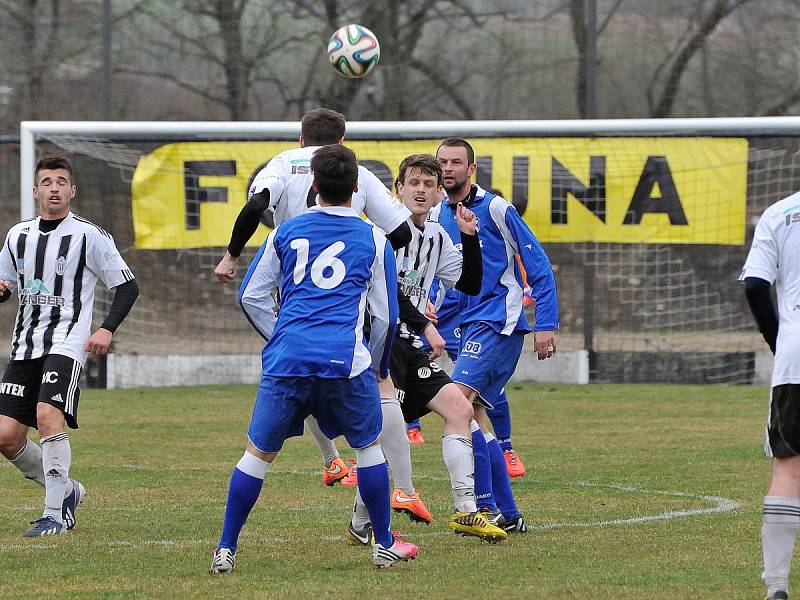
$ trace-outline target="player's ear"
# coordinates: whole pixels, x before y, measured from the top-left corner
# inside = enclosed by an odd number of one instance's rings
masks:
[[[312,182],[312,190],[317,193],[319,193],[318,186],[318,185],[315,178]]]
[[[355,185],[354,183],[353,191],[354,193],[358,192],[358,181],[356,181]]]
[[[344,145],[344,136],[342,136],[337,143],[338,144],[342,145],[343,143]]]
[[[476,163],[472,163],[468,165],[467,171],[467,175],[471,177],[476,172],[477,168],[477,164]]]
[[[76,194],[76,185],[72,185],[71,188],[71,192],[70,199],[74,198]]]
[[[300,147],[305,147],[305,143],[302,134],[301,134],[298,141]]]

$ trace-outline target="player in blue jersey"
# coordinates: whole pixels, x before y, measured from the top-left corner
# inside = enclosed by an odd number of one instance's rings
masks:
[[[302,435],[304,418],[314,414],[321,430],[330,438],[343,435],[355,451],[359,465],[359,492],[368,510],[375,538],[371,562],[381,568],[416,557],[417,547],[393,535],[389,528],[390,518],[388,468],[378,440],[382,420],[376,376],[387,377],[391,345],[398,316],[396,270],[393,252],[383,233],[364,221],[350,206],[353,192],[357,187],[358,167],[354,152],[338,144],[319,148],[311,159],[314,189],[319,195],[319,205],[284,223],[270,234],[246,273],[239,294],[239,303],[252,326],[268,341],[262,353],[263,373],[250,423],[246,451],[232,473],[221,538],[213,557],[211,572],[224,573],[233,571],[239,533],[260,493],[265,475],[287,437]],[[364,338],[364,308],[372,317],[369,348]],[[281,302],[279,315],[272,293],[280,291]]]
[[[311,158],[318,147],[343,143],[346,127],[345,116],[333,110],[318,108],[309,111],[302,117],[299,147],[285,151],[272,158],[257,174],[249,189],[247,202],[242,208],[234,224],[227,250],[214,270],[217,280],[224,283],[234,281],[238,258],[263,218],[276,228],[285,220],[303,213],[316,204],[316,194],[312,189],[312,177],[309,167]],[[359,214],[364,213],[372,222],[383,230],[395,249],[402,247],[411,239],[411,232],[407,223],[408,210],[397,201],[383,183],[372,173],[363,167],[359,167],[358,188],[351,201],[353,209]],[[341,459],[333,442],[325,437],[312,417],[308,417],[306,425],[319,447],[323,461],[323,483],[329,486],[345,481],[349,470]]]
[[[533,330],[533,346],[540,360],[551,357],[556,350],[555,332],[558,328],[558,310],[555,280],[548,257],[528,226],[510,203],[469,182],[476,169],[474,150],[464,139],[450,138],[440,144],[436,154],[444,173],[444,187],[448,197],[439,207],[438,221],[455,242],[459,235],[455,215],[456,206],[462,204],[474,212],[479,222],[484,273],[481,292],[476,296],[459,296],[460,349],[452,377],[469,399],[475,401],[475,415],[479,430],[473,431],[473,444],[476,449],[476,495],[480,501],[481,491],[478,485],[482,460],[477,457],[482,448],[480,440],[485,439],[491,471],[491,491],[505,521],[506,531],[525,532],[525,523],[514,501],[502,450],[486,424],[486,410],[498,398],[514,371],[522,351],[525,335]],[[520,257],[527,275],[527,283],[536,302],[536,321],[532,328],[528,323],[523,310],[523,283],[515,255]]]
[[[433,360],[441,354],[441,344],[431,353],[422,350],[419,335],[424,332],[432,341],[440,339],[433,324],[425,316],[431,285],[436,277],[443,284],[471,295],[480,292],[482,276],[480,246],[474,215],[463,206],[458,208],[456,218],[463,257],[439,224],[428,219],[442,181],[442,170],[434,156],[427,154],[414,154],[401,161],[398,178],[398,195],[412,213],[412,241],[396,252],[398,284],[401,292],[399,325],[392,349],[390,365],[391,379],[380,382],[383,428],[381,438],[397,488],[392,491],[392,509],[409,514],[413,520],[429,522],[432,518],[422,504],[412,483],[410,447],[405,434],[404,423],[433,411],[443,418],[442,455],[450,477],[454,510],[448,525],[454,532],[494,542],[506,539],[507,533],[492,523],[478,510],[475,501],[470,421],[474,418],[471,405],[450,378]],[[365,545],[369,540],[369,518],[358,496],[348,531],[348,542]],[[462,268],[467,261],[470,268]]]

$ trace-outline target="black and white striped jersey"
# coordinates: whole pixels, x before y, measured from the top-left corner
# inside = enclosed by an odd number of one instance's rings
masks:
[[[445,287],[450,288],[454,287],[461,275],[463,261],[461,253],[457,250],[450,237],[437,222],[428,220],[422,230],[409,221],[413,239],[405,246],[395,252],[398,274],[398,286],[400,293],[406,295],[421,313],[425,314],[429,294],[435,278],[438,278]],[[407,325],[401,322],[397,332],[400,337],[414,340],[418,338]]]
[[[0,278],[11,282],[11,288],[18,291],[19,305],[11,342],[11,360],[26,360],[50,354],[58,354],[70,357],[84,364],[87,356],[83,343],[90,337],[95,288],[98,279],[111,289],[135,277],[119,253],[110,234],[89,221],[71,213],[51,232],[39,231],[39,217],[18,223],[9,230],[0,254]]]

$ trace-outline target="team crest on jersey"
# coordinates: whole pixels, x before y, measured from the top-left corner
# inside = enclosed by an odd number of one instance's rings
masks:
[[[55,268],[57,275],[64,275],[66,268],[66,263],[67,261],[65,256],[59,256],[56,261],[56,268]]]
[[[461,331],[460,327],[456,327],[453,331],[455,338],[460,339],[461,337]]]
[[[419,367],[417,374],[420,379],[426,379],[430,377],[431,375],[431,369],[427,367],[421,367],[420,369]]]

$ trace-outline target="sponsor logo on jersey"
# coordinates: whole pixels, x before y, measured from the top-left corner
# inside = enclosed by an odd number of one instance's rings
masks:
[[[453,331],[455,338],[460,339],[461,337],[461,331],[460,327],[456,327]]]
[[[5,394],[21,397],[24,397],[25,387],[26,386],[18,384],[4,382],[0,384],[0,393]]]
[[[60,306],[64,306],[66,302],[65,298],[59,296],[55,296],[40,279],[31,278],[25,282],[25,286],[20,292],[20,304],[25,305]]]
[[[464,346],[464,352],[474,354],[480,354],[481,350],[481,343],[472,341],[467,341]]]
[[[789,227],[794,224],[800,222],[800,212],[793,212],[795,213],[785,215],[785,226]]]

